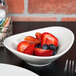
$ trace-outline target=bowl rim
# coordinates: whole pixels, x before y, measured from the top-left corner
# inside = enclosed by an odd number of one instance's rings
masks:
[[[50,26],[50,28],[56,28],[57,27],[57,28],[63,28],[67,30],[72,34],[73,37],[72,37],[72,41],[70,45],[67,49],[59,54],[57,54],[52,56],[44,56],[43,58],[42,56],[33,56],[33,55],[28,55],[28,54],[25,54],[17,51],[18,51],[10,48],[5,43],[5,41],[10,37],[6,38],[3,43],[6,48],[9,49],[9,51],[14,52],[14,55],[16,53],[20,55],[25,56],[25,57],[36,58],[36,59],[52,59],[52,58],[57,58],[65,54],[71,47],[73,45],[74,42],[74,39],[75,39],[74,33],[70,29],[67,28],[62,26]],[[49,28],[49,27],[40,28],[40,29]],[[30,31],[26,31],[26,32],[30,32]],[[35,30],[38,30],[38,29],[35,29]],[[31,31],[34,31],[34,30],[31,30]],[[14,36],[19,34],[16,34]],[[21,34],[21,33],[18,33]],[[13,35],[12,36],[13,36]]]

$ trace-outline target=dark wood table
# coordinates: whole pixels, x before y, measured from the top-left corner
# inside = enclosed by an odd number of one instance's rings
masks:
[[[72,47],[67,53],[57,60],[51,65],[49,65],[44,67],[38,68],[40,67],[34,67],[27,64],[25,64],[27,63],[17,57],[4,47],[5,48],[0,48],[0,63],[5,63],[14,65],[22,67],[30,70],[40,75],[41,76],[62,76],[63,74],[64,66],[66,59],[73,60],[75,60],[76,63],[76,41],[75,39],[73,46]],[[17,34],[23,32],[35,29],[49,26],[62,26],[68,28],[73,31],[76,36],[76,22],[64,22],[66,23],[62,22],[64,23],[57,22],[59,23],[55,22],[13,22],[13,34]]]

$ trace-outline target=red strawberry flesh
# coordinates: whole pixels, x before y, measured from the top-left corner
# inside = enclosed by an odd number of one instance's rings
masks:
[[[17,51],[21,52],[25,51],[23,50],[25,49],[31,44],[25,41],[23,41],[21,42],[17,45]]]
[[[56,46],[57,48],[58,44],[58,39],[53,35],[49,33],[46,32],[42,34],[41,42],[41,46],[43,46],[45,44],[49,45],[52,44]]]
[[[25,41],[26,41],[33,44],[39,44],[41,41],[31,36],[27,36],[26,38],[25,36]]]
[[[30,44],[23,52],[23,53],[31,55],[33,55],[34,49],[35,48],[35,44]]]
[[[40,48],[35,48],[34,53],[36,56],[52,56],[53,54],[53,50],[44,50]]]
[[[39,39],[41,42],[41,33],[37,32],[35,35],[37,39]]]

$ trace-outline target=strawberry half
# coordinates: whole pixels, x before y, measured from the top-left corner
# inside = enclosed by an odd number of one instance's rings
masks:
[[[23,50],[25,49],[31,44],[25,41],[23,41],[21,42],[17,45],[17,51],[21,52],[25,51]]]
[[[39,39],[41,42],[41,33],[37,32],[35,35],[37,39]]]
[[[34,50],[34,54],[37,56],[52,56],[53,54],[53,50],[44,50],[40,48],[35,48]]]
[[[26,38],[25,36],[25,41],[26,41],[33,44],[39,44],[41,41],[31,36],[27,36]]]
[[[42,34],[41,43],[41,47],[45,44],[50,45],[48,44],[52,44],[56,46],[57,48],[58,44],[58,39],[53,35],[49,33],[46,32]]]
[[[35,48],[35,44],[30,44],[23,52],[23,53],[31,55],[33,55],[34,49]]]

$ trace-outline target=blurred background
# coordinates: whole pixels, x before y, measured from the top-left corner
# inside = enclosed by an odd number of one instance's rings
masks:
[[[76,21],[76,0],[5,0],[7,5],[8,5],[9,15],[10,16],[12,16],[13,21],[34,21],[32,22],[37,21],[46,21],[53,22],[53,21],[57,22],[61,22],[64,21],[62,22],[67,21]]]

